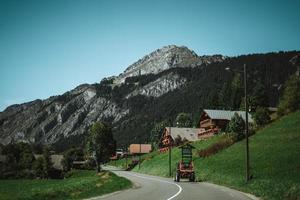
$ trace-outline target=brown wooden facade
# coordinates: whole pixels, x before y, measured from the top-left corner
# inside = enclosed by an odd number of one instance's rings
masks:
[[[204,111],[200,118],[200,125],[199,123],[200,131],[198,135],[200,139],[204,138],[210,137],[217,133],[222,129],[226,127],[230,120],[224,119],[213,119],[205,112]]]
[[[162,145],[162,147],[160,147],[160,152],[165,152],[169,150],[169,148],[173,146],[174,145],[174,141],[172,137],[171,136],[170,132],[170,128],[165,128],[163,133],[161,141]]]

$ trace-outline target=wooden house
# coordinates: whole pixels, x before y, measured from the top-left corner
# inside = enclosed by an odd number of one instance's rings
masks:
[[[131,144],[129,147],[129,153],[132,154],[143,154],[148,153],[152,151],[152,147],[151,144]]]
[[[170,146],[175,146],[175,142],[176,138],[180,138],[181,140],[192,141],[197,141],[198,139],[198,134],[200,129],[196,128],[186,128],[170,127],[166,127],[164,130],[161,140],[162,147],[161,145],[160,149],[160,152],[164,152],[168,150]]]
[[[239,114],[245,121],[245,111],[238,111],[218,110],[204,110],[200,118],[200,131],[198,135],[199,138],[201,139],[209,137],[220,131],[221,129],[225,129],[227,125],[230,121],[231,119],[234,115],[235,113]],[[253,123],[253,121],[252,117],[250,113],[248,113],[248,121],[249,123]]]

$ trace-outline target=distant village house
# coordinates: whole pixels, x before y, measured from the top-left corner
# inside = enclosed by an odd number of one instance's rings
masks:
[[[151,144],[131,144],[129,147],[129,153],[132,154],[144,154],[148,153],[152,151],[152,147]]]
[[[215,134],[219,132],[220,130],[225,129],[228,124],[234,115],[236,113],[242,117],[245,121],[245,111],[237,111],[217,110],[204,110],[200,118],[200,126],[199,139],[202,139],[210,137]],[[253,121],[252,117],[250,113],[248,113],[248,121],[249,123],[253,123]]]
[[[186,128],[170,127],[166,127],[164,130],[161,141],[162,146],[160,148],[160,152],[164,152],[168,150],[170,146],[175,146],[175,141],[180,138],[183,142],[183,140],[190,141],[195,141],[199,140],[198,138],[198,134],[200,129],[196,128]]]
[[[216,110],[209,110],[205,109],[200,117],[200,121],[199,128],[189,128],[167,127],[165,128],[163,134],[162,133],[160,152],[168,151],[169,147],[176,146],[176,141],[178,138],[191,142],[211,137],[215,134],[226,128],[226,127],[234,115],[236,113],[242,117],[245,121],[245,111],[238,111]],[[253,123],[252,115],[248,112],[248,122]]]

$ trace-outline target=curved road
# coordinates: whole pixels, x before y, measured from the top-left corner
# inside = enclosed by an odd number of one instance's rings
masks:
[[[252,200],[254,199],[238,191],[230,189],[225,187],[203,182],[199,183],[183,182],[178,183],[169,178],[165,178],[154,176],[119,170],[111,167],[105,169],[109,170],[120,176],[122,176],[130,180],[134,183],[135,187],[134,188],[98,197],[92,198],[89,200],[184,200],[182,199],[189,200]]]

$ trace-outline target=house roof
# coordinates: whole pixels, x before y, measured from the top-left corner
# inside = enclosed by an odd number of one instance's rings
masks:
[[[189,141],[197,141],[198,139],[198,134],[200,129],[196,128],[183,128],[173,127],[166,127],[167,130],[170,131],[170,128],[171,128],[171,135],[172,139],[174,139],[179,136],[183,139],[185,138]]]
[[[236,113],[242,117],[245,121],[245,111],[236,111],[220,110],[209,110],[205,109],[204,112],[212,119],[216,119],[231,120],[231,119],[234,115]],[[253,123],[253,121],[252,117],[250,113],[248,113],[248,122]]]

